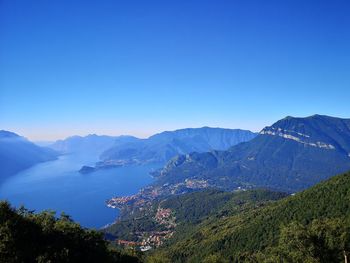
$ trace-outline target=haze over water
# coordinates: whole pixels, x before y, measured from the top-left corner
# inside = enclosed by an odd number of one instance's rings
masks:
[[[21,172],[5,181],[0,186],[0,199],[8,199],[15,207],[23,204],[26,208],[38,211],[50,208],[59,214],[63,211],[85,227],[99,228],[114,221],[118,214],[118,210],[109,208],[105,205],[105,201],[113,196],[128,195],[136,193],[142,187],[152,182],[152,178],[149,174],[149,171],[157,166],[136,166],[124,167],[102,170],[89,174],[81,174],[77,171],[84,165],[93,165],[97,160],[96,156],[79,154],[61,155],[57,160],[38,164],[38,165]]]

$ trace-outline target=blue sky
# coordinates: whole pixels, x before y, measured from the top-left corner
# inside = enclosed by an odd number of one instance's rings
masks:
[[[120,1],[110,0],[92,1],[0,0],[0,128],[17,132],[34,140],[52,140],[74,134],[131,134],[144,137],[160,131],[188,127],[213,126],[258,130],[288,115],[297,116],[307,116],[316,113],[350,118],[350,1],[295,0],[199,1],[184,0],[168,1]]]

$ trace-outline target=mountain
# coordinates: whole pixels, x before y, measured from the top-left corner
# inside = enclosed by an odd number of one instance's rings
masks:
[[[348,173],[336,176],[309,189],[275,202],[261,206],[250,207],[238,213],[231,209],[223,209],[229,213],[216,212],[204,221],[200,223],[175,234],[164,247],[159,248],[151,258],[150,262],[157,262],[157,258],[164,262],[293,262],[344,262],[344,258],[350,254],[350,208],[348,200],[350,200],[350,171]],[[190,199],[195,200],[194,196],[204,194],[198,193],[182,195],[182,200]],[[183,215],[184,210],[179,206],[180,212],[173,213],[175,217]]]
[[[203,153],[192,153],[175,157],[165,167],[155,174],[158,178],[156,185],[183,183],[186,179],[206,180],[209,186],[230,189],[238,187],[265,187],[290,192],[303,190],[333,175],[350,169],[350,119],[346,119],[317,115],[304,118],[287,117],[264,129],[252,140],[232,147],[226,151],[214,151]]]
[[[79,152],[86,153],[94,153],[98,155],[107,149],[114,145],[118,145],[122,143],[132,142],[138,140],[137,138],[130,136],[115,136],[117,137],[101,135],[91,134],[86,136],[72,136],[67,138],[63,140],[59,140],[49,146],[51,148],[59,152],[64,153],[75,153]]]
[[[255,137],[255,133],[249,131],[236,129],[227,129],[203,127],[204,128],[190,128],[163,132],[152,136],[147,139],[141,139],[116,145],[102,153],[101,160],[107,161],[121,161],[129,163],[150,163],[165,162],[169,160],[173,157],[179,154],[184,154],[192,152],[205,152],[211,150],[225,150],[232,146],[242,142],[248,141]]]
[[[8,131],[0,130],[0,173],[1,175],[0,180],[6,177],[17,173],[22,170],[26,169],[38,163],[47,161],[55,159],[57,157],[57,153],[50,149],[41,147],[38,146],[24,138],[14,133]]]
[[[117,221],[102,230],[108,238],[114,240],[126,240],[136,242],[145,243],[154,248],[160,244],[150,241],[150,236],[154,235],[155,232],[170,231],[168,234],[169,238],[175,233],[184,232],[194,227],[211,216],[234,214],[240,213],[248,207],[252,207],[261,206],[271,201],[278,200],[288,195],[283,193],[270,191],[262,189],[257,189],[246,191],[226,192],[213,189],[205,189],[198,192],[189,193],[181,195],[172,195],[164,198],[154,200],[141,206],[138,200],[134,203],[121,209],[121,214]],[[159,234],[160,241],[164,241],[168,238]]]

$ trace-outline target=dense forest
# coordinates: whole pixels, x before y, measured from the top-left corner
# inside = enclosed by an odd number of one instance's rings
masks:
[[[125,262],[140,262],[136,257],[117,250],[110,247],[99,232],[92,230],[83,229],[80,225],[72,221],[67,215],[63,214],[57,218],[54,212],[47,211],[36,214],[22,207],[18,209],[12,208],[8,202],[1,201],[0,204],[0,262],[12,263],[49,262],[55,263],[82,262],[108,262],[112,263]]]
[[[252,207],[235,214],[229,215],[216,214],[210,217],[189,231],[177,233],[178,237],[174,237],[175,242],[171,242],[167,245],[157,250],[149,258],[149,262],[343,262],[350,251],[350,172],[342,175],[336,176],[305,191],[261,207]]]

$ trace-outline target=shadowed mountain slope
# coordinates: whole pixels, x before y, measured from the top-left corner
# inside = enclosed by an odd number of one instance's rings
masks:
[[[14,133],[7,131],[2,130],[0,133],[0,180],[17,173],[22,170],[26,169],[38,163],[47,161],[55,159],[57,157],[57,153],[51,149],[38,146],[24,138]]]
[[[152,136],[147,139],[141,139],[124,143],[119,143],[107,150],[101,155],[101,159],[105,161],[112,161],[110,160],[122,161],[130,163],[142,163],[165,162],[179,154],[184,154],[192,152],[204,152],[212,150],[225,150],[232,146],[242,142],[248,141],[255,137],[255,133],[249,131],[236,129],[228,129],[203,127],[204,128],[192,128],[163,132]]]
[[[156,174],[158,178],[157,185],[167,183],[176,184],[189,178],[207,180],[211,186],[227,189],[231,189],[243,185],[248,185],[254,187],[266,187],[291,192],[298,191],[309,187],[320,181],[328,178],[333,175],[350,169],[350,119],[344,119],[317,115],[304,118],[287,117],[264,129],[251,141],[234,146],[226,151],[215,151],[203,153],[194,153],[178,156],[173,159],[161,170]]]

